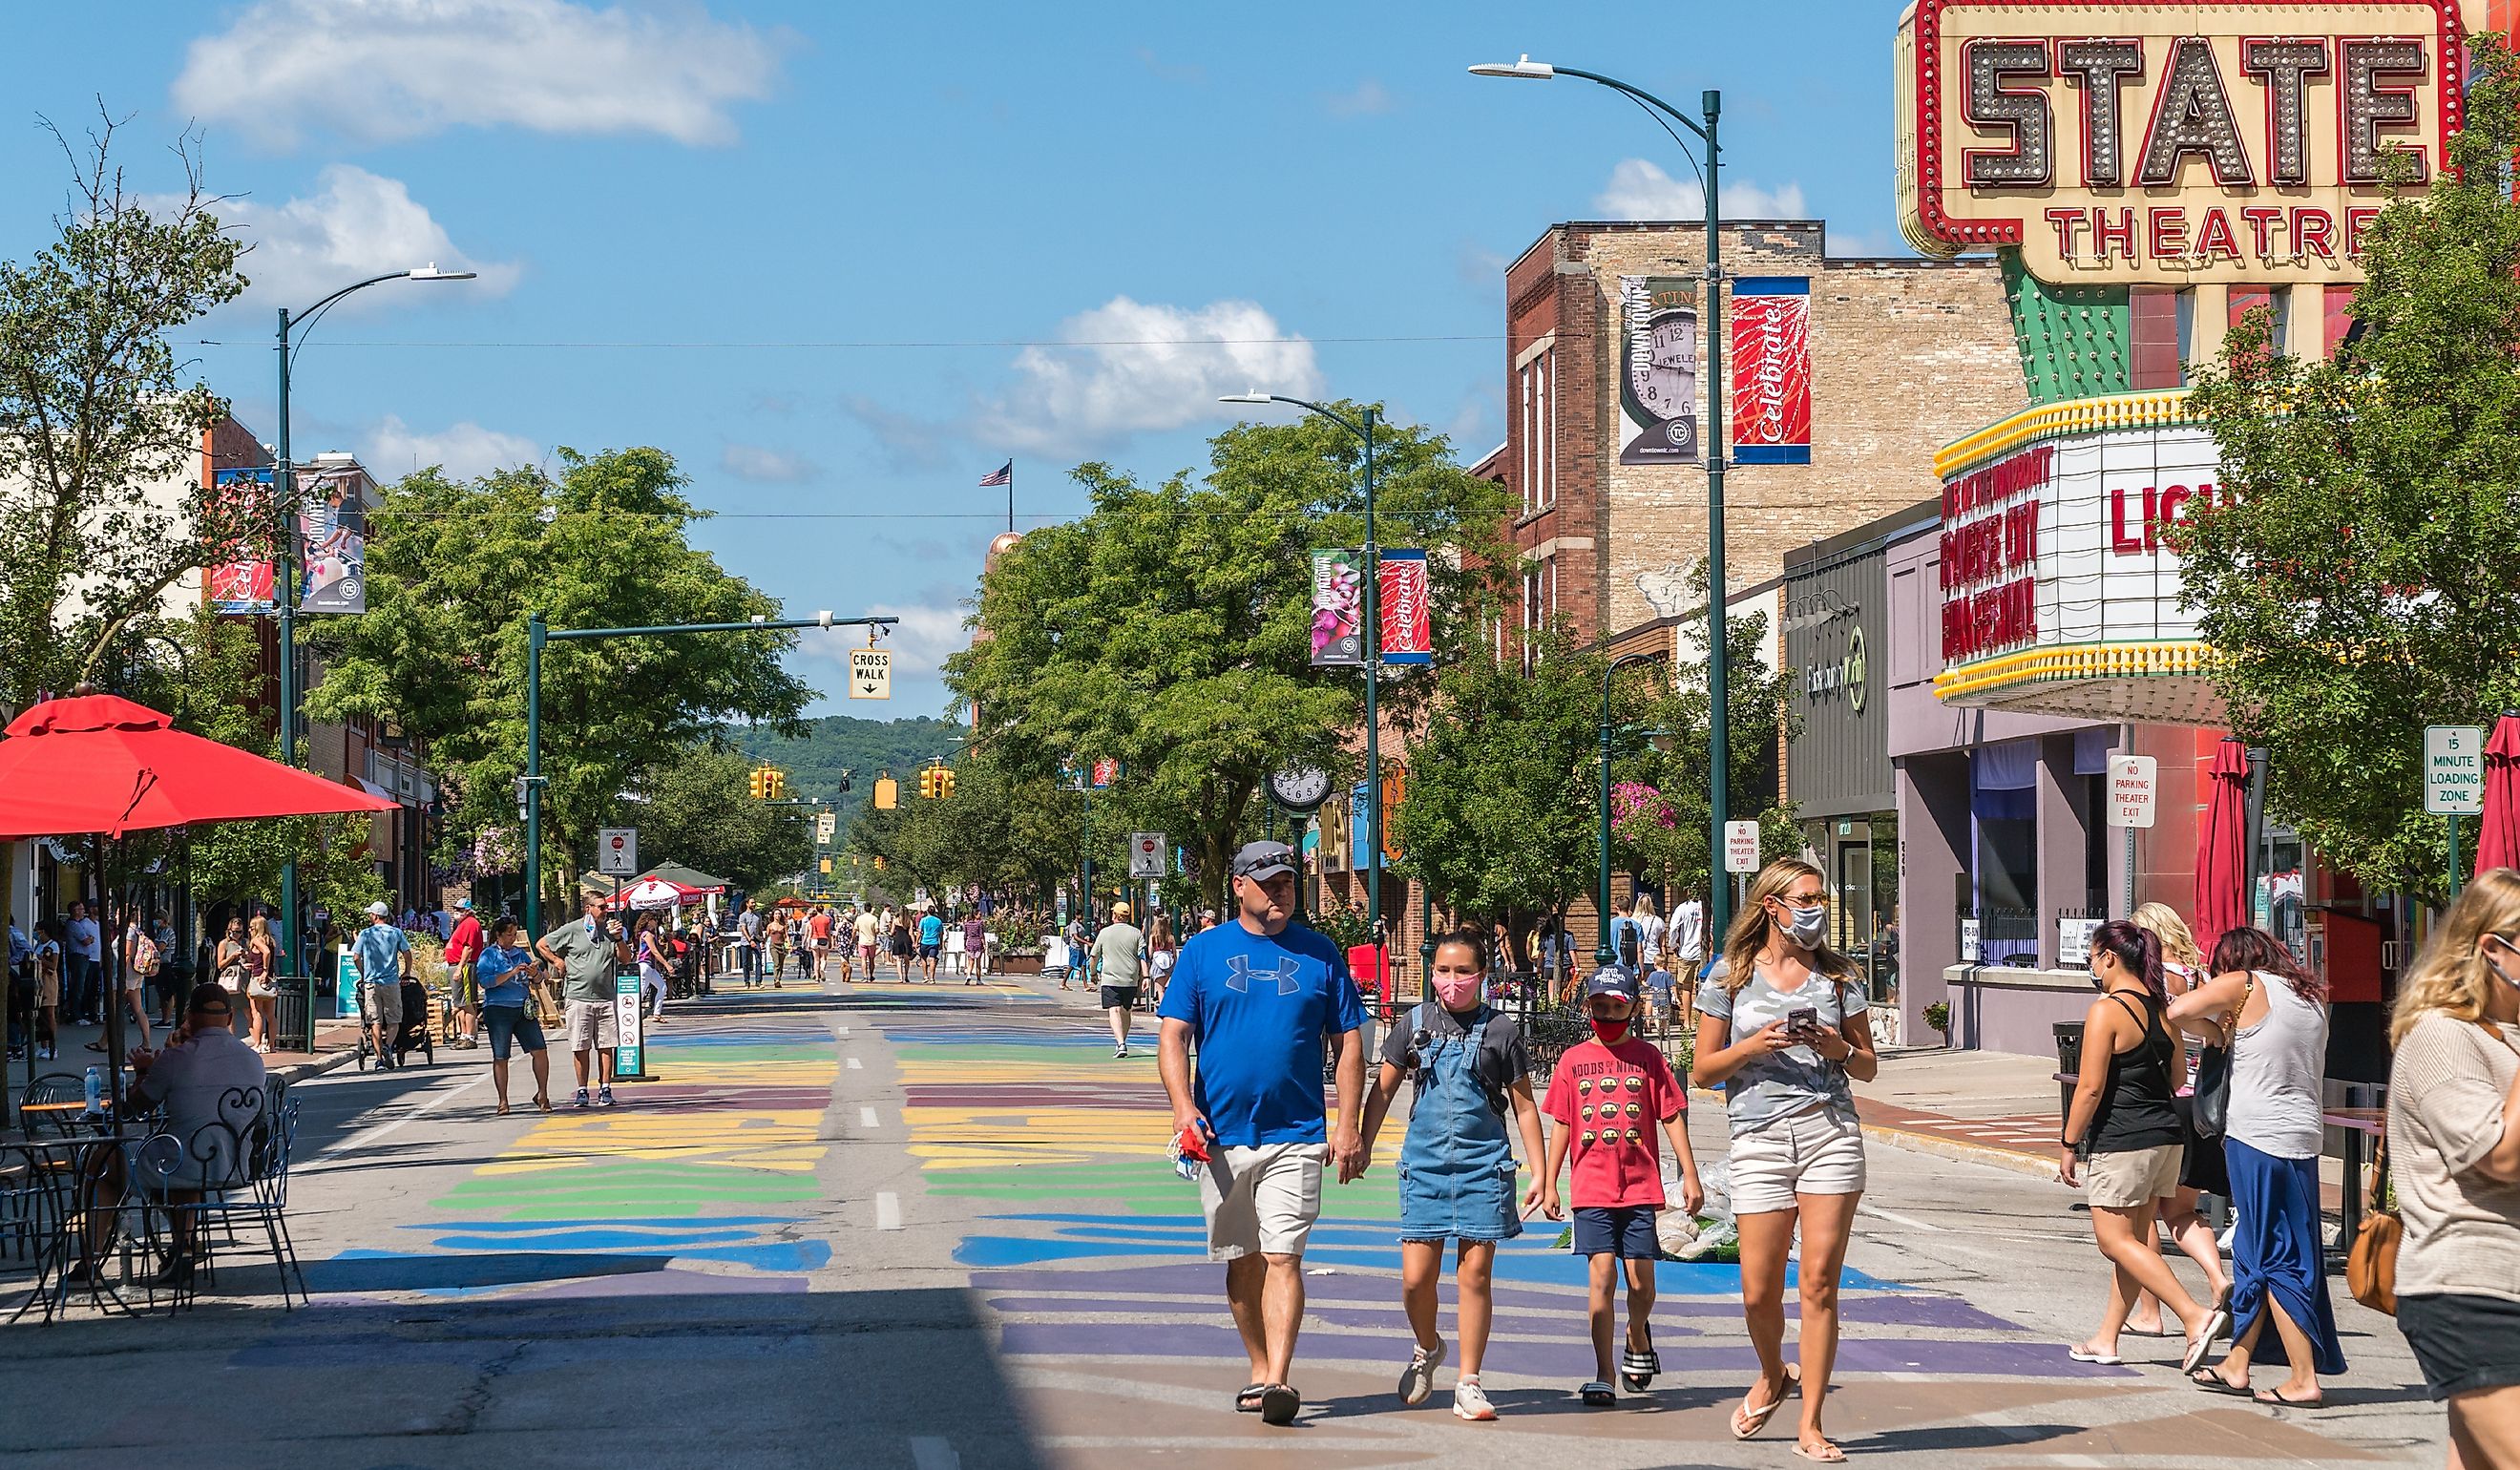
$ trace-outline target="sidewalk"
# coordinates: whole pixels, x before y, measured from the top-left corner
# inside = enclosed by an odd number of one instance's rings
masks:
[[[2054,1059],[1933,1047],[1885,1050],[1876,1082],[1856,1085],[1858,1113],[1868,1133],[1886,1141],[1964,1161],[1991,1164],[2033,1175],[2053,1176],[2060,1126]]]
[[[305,1051],[274,1050],[264,1058],[269,1073],[291,1083],[351,1062],[358,1031],[354,1020],[318,1019],[314,1026],[313,1049]],[[90,1043],[102,1043],[106,1030],[101,1026],[64,1025],[59,1028],[59,1058],[32,1062],[34,1077],[63,1071],[81,1077],[89,1065],[103,1066],[107,1059],[104,1051],[87,1049]],[[26,1081],[29,1062],[21,1055],[8,1060],[8,1084],[12,1096]],[[137,1046],[137,1027],[124,1015],[126,1047]],[[152,1023],[152,1044],[161,1046],[167,1030]]]

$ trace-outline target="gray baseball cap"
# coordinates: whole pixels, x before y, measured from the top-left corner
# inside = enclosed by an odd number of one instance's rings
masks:
[[[1247,843],[1238,850],[1232,864],[1233,875],[1262,880],[1296,870],[1294,856],[1286,844],[1265,840]]]

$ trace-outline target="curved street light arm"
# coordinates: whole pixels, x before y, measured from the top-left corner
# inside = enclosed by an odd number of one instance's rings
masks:
[[[1598,73],[1561,66],[1552,67],[1554,74],[1582,78],[1623,93],[1657,110],[1682,123],[1711,148],[1714,142],[1702,123],[1649,93],[1620,80]]]

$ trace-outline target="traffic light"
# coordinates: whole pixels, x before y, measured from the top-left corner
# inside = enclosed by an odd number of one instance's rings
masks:
[[[938,789],[937,793],[940,798],[949,798],[953,795],[954,780],[954,773],[950,767],[939,767],[936,772],[938,780]]]
[[[884,870],[886,864],[886,860],[880,856],[876,856],[873,861],[875,869],[878,871]]]
[[[919,794],[923,799],[934,799],[940,794],[936,768],[930,767],[922,769],[919,775]]]
[[[769,796],[773,799],[785,799],[786,795],[785,772],[775,768],[768,768],[766,773]]]
[[[879,810],[895,810],[898,804],[898,783],[887,774],[879,774],[874,783],[872,799],[873,806]]]
[[[769,796],[768,767],[757,767],[748,772],[748,790],[750,798],[756,801],[764,800]]]
[[[820,872],[828,876],[832,870],[832,862],[829,857],[820,858]]]

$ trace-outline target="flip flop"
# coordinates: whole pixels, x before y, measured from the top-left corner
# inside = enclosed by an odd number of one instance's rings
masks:
[[[2306,1409],[2319,1408],[2324,1406],[2323,1395],[2304,1400],[2296,1400],[2283,1396],[2279,1390],[2257,1391],[2252,1397],[2255,1402],[2272,1406]]]
[[[1794,1455],[1805,1460],[1822,1463],[1843,1463],[1847,1457],[1842,1449],[1833,1443],[1823,1442],[1822,1447],[1817,1451],[1806,1448],[1798,1443],[1791,1450]]]
[[[1291,1423],[1301,1408],[1301,1396],[1288,1385],[1275,1384],[1264,1387],[1260,1408],[1262,1422],[1275,1426],[1283,1426]]]
[[[495,1107],[495,1114],[501,1116],[509,1115],[511,1111],[510,1104],[502,1102]]]
[[[2232,1397],[2253,1398],[2252,1390],[2245,1386],[2234,1386],[2221,1376],[2218,1370],[2211,1369],[2201,1369],[2188,1375],[2189,1380],[2194,1386],[2212,1393]]]
[[[2149,1330],[2137,1327],[2130,1324],[2121,1329],[2127,1335],[2150,1338],[2167,1338],[2177,1335],[2165,1326],[2160,1326]]]
[[[1746,1394],[1740,1405],[1735,1411],[1730,1428],[1735,1441],[1745,1441],[1758,1435],[1785,1402],[1785,1395],[1780,1395],[1774,1402],[1753,1408]]]
[[[2183,1374],[2193,1374],[2204,1365],[2206,1359],[2212,1355],[2214,1338],[2206,1333],[2188,1341],[2182,1360],[2181,1369]]]
[[[2118,1355],[2092,1352],[2082,1345],[2069,1346],[2068,1355],[2070,1359],[2079,1362],[2100,1365],[2123,1365],[2123,1359]]]
[[[1263,1399],[1268,1386],[1260,1383],[1252,1383],[1238,1393],[1235,1400],[1235,1407],[1238,1412],[1256,1413],[1261,1411]]]

